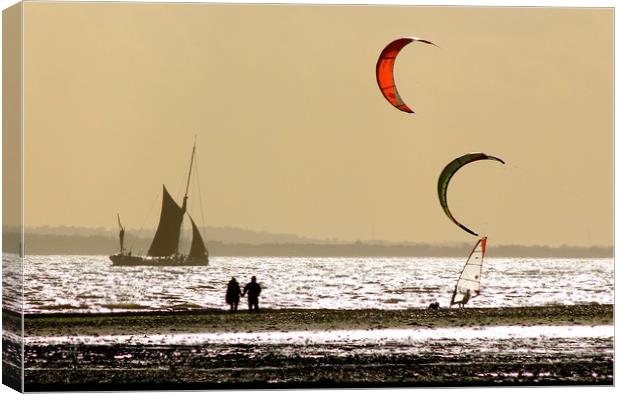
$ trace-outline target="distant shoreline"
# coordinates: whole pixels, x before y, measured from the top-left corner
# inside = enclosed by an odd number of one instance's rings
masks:
[[[418,243],[397,243],[364,242],[360,241],[347,243],[302,243],[290,242],[286,243],[272,242],[259,243],[225,242],[211,240],[206,243],[211,256],[242,257],[458,257],[463,258],[470,252],[472,245],[465,243],[445,245]],[[118,252],[118,241],[111,236],[97,235],[88,236],[48,234],[25,234],[25,251],[27,255],[110,255]],[[613,246],[578,247],[574,246],[553,247],[545,246],[495,245],[491,244],[487,251],[487,257],[559,258],[613,258]],[[3,232],[4,253],[17,253],[20,238],[18,233]],[[139,254],[139,250],[146,250],[151,240],[146,238],[129,239],[126,245],[139,245],[133,249],[134,254]]]

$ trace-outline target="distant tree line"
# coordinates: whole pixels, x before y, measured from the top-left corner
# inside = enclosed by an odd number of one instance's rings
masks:
[[[259,244],[222,242],[214,240],[206,242],[210,256],[239,256],[310,257],[466,257],[473,245],[465,244],[441,245],[421,243],[392,244],[388,243],[357,242],[347,243],[263,243]],[[118,253],[118,241],[115,237],[102,235],[81,236],[77,235],[42,234],[27,234],[25,236],[25,253],[33,255],[108,255]],[[498,245],[493,245],[486,250],[489,257],[513,257],[606,258],[613,257],[613,247],[609,246],[584,247],[568,246],[556,247],[542,246]],[[145,253],[150,243],[150,238],[127,237],[126,244],[131,247],[134,254]],[[3,248],[5,253],[17,253],[19,238],[18,233],[4,232],[3,237]],[[187,240],[182,240],[182,244],[188,245]]]

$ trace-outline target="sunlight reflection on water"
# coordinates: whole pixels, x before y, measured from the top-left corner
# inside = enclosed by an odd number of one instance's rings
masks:
[[[232,275],[243,285],[252,275],[256,275],[263,288],[260,305],[267,308],[396,309],[425,307],[437,299],[443,307],[448,303],[451,291],[464,262],[456,258],[350,258],[212,257],[209,267],[113,267],[106,256],[28,256],[25,261],[25,312],[95,312],[157,310],[182,310],[204,308],[227,308],[224,298],[226,284]],[[496,258],[485,260],[482,279],[482,294],[468,303],[472,307],[501,307],[584,304],[589,303],[613,303],[613,259],[534,259]],[[3,286],[12,286],[6,281]]]
[[[371,345],[376,346],[397,344],[402,345],[413,345],[430,341],[473,341],[521,339],[535,338],[542,339],[612,338],[614,334],[613,326],[608,325],[600,326],[538,326],[534,327],[514,326],[498,326],[463,328],[349,330],[277,332],[279,331],[248,333],[204,333],[153,335],[110,335],[90,336],[86,335],[74,336],[41,337],[33,336],[26,338],[26,344],[85,344],[168,345],[241,344],[264,345],[351,345],[358,346]]]

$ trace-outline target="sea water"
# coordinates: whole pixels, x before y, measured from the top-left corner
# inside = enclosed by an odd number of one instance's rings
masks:
[[[3,306],[16,310],[22,309],[21,290],[17,285],[23,275],[23,308],[26,313],[76,312],[91,313],[130,311],[185,310],[204,308],[228,308],[224,300],[227,281],[234,275],[242,286],[255,274],[262,287],[261,306],[266,308],[395,309],[427,307],[430,302],[435,301],[447,307],[452,290],[464,263],[464,259],[454,258],[384,257],[336,258],[264,257],[211,257],[208,267],[113,267],[107,256],[28,256],[24,261],[23,271],[15,264],[3,259]],[[501,258],[486,258],[482,270],[481,294],[469,302],[470,307],[505,307],[613,303],[613,259]]]

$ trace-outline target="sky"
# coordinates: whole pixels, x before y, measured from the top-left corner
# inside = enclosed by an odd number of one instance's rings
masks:
[[[445,164],[467,152],[482,152],[502,158],[506,163],[476,162],[460,170],[449,185],[448,200],[454,217],[497,244],[550,245],[613,245],[613,14],[612,9],[362,6],[85,3],[24,3],[24,217],[26,227],[50,226],[115,227],[118,212],[127,228],[156,227],[163,183],[179,202],[183,194],[192,145],[196,136],[197,160],[189,201],[190,213],[206,226],[227,226],[321,238],[446,243],[475,241],[446,217],[437,199],[437,179]],[[415,35],[435,42],[440,48],[412,43],[403,49],[394,68],[400,94],[416,114],[402,113],[389,105],[376,86],[375,65],[382,48],[395,38]]]

